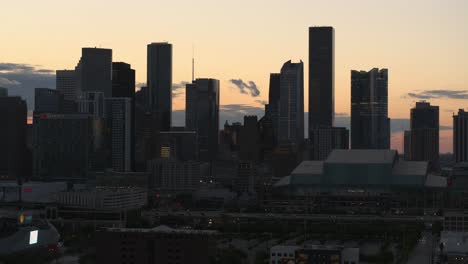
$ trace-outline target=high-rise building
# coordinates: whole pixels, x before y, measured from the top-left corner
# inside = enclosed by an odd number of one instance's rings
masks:
[[[278,138],[278,142],[289,142],[297,145],[301,145],[304,139],[304,99],[303,92],[304,88],[303,81],[303,62],[295,63],[288,61],[283,66],[281,70],[280,83],[279,123]]]
[[[279,116],[280,89],[280,73],[270,73],[269,92],[269,99],[268,104],[265,105],[265,117],[271,121],[273,126],[273,131],[275,138],[275,143],[278,136]]]
[[[65,100],[75,101],[78,98],[79,94],[77,83],[77,76],[75,70],[57,70],[56,73],[56,90],[63,94]]]
[[[156,111],[160,117],[160,131],[169,131],[171,127],[172,97],[172,44],[164,42],[165,43],[152,43],[147,46],[147,82],[149,94],[149,102],[153,111]]]
[[[10,97],[0,95],[0,123],[2,128],[0,130],[0,180],[13,180],[22,178],[24,176],[28,177],[31,175],[24,175],[24,171],[23,168],[27,167],[26,160],[26,139],[27,117],[27,107],[26,102],[19,97]]]
[[[167,192],[188,192],[196,190],[200,183],[201,177],[201,166],[200,162],[192,161],[178,161],[169,157],[168,159],[159,159],[148,161],[148,172],[151,174],[149,180],[149,188],[151,193],[155,192],[159,193],[160,191]]]
[[[244,123],[242,127],[240,132],[239,153],[239,159],[242,161],[249,161],[255,163],[259,161],[260,148],[260,144],[259,131],[257,121],[257,116],[244,116]]]
[[[453,115],[453,150],[455,162],[464,162],[468,161],[468,112],[466,112],[462,109],[459,108],[458,115]]]
[[[160,131],[159,134],[160,154],[159,152],[161,158],[172,158],[179,161],[193,161],[198,160],[198,145],[197,136],[196,132],[192,131]]]
[[[112,65],[112,96],[115,98],[131,98],[131,151],[132,169],[134,169],[135,153],[135,89],[135,70],[132,69],[130,64],[122,62],[114,62]]]
[[[409,160],[416,161],[429,161],[430,169],[437,170],[439,166],[439,107],[431,105],[427,102],[417,102],[415,107],[411,109],[410,125],[409,152]]]
[[[125,97],[118,98],[114,97],[109,98],[105,98],[105,103],[104,116],[106,120],[107,126],[110,132],[110,150],[111,148],[110,162],[112,169],[116,171],[132,171],[133,169],[134,157],[132,143],[133,143],[132,136],[132,99]]]
[[[335,149],[349,149],[349,132],[346,128],[338,127],[323,127],[321,128],[314,128],[309,130],[310,158],[312,160],[325,160],[331,152]]]
[[[218,147],[219,115],[220,91],[219,80],[213,79],[197,79],[193,82],[186,85],[186,129],[197,133],[199,149],[199,156],[202,161],[211,161],[215,159]]]
[[[63,180],[86,179],[89,170],[91,165],[91,156],[94,149],[95,139],[95,133],[91,116],[82,114],[54,114],[43,113],[35,115],[34,119],[39,121],[34,123],[33,148],[33,177],[37,180]]]
[[[81,113],[85,114],[89,114],[96,118],[103,118],[104,116],[104,93],[102,92],[88,91],[82,93],[80,97],[77,101],[78,107],[78,112]]]
[[[374,68],[368,72],[362,71],[351,71],[351,149],[390,149],[390,120],[388,117],[388,70]]]
[[[105,97],[112,97],[112,49],[90,48],[82,48],[82,55],[79,62],[75,68],[78,92],[79,94],[86,91],[103,92]]]
[[[321,127],[332,127],[334,120],[334,27],[310,27],[309,30],[309,129]]]
[[[34,112],[39,113],[63,113],[63,103],[64,101],[63,96],[58,90],[45,88],[35,88],[35,101]]]

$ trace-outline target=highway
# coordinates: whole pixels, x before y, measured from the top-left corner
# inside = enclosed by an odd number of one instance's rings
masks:
[[[319,221],[323,220],[338,221],[372,221],[395,222],[429,222],[442,221],[444,217],[438,216],[418,216],[396,215],[386,215],[382,216],[376,215],[343,215],[309,214],[293,214],[261,213],[228,213],[220,211],[193,211],[175,212],[153,211],[148,211],[143,214],[150,216],[157,217],[170,217],[211,218],[218,218],[223,216],[228,218],[249,219],[254,219],[271,220],[275,219],[282,220],[302,220]]]

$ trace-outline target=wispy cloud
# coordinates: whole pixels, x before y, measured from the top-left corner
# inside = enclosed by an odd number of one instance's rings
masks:
[[[240,93],[245,94],[249,94],[253,97],[256,97],[260,95],[260,92],[255,82],[251,81],[245,82],[241,79],[232,79],[228,81],[236,86],[235,87],[239,90]]]
[[[441,98],[456,99],[468,99],[468,90],[446,90],[442,89],[440,90],[429,90],[417,91],[409,93],[408,93],[403,97],[406,97],[425,100],[423,99],[437,99]]]
[[[186,81],[181,81],[181,82],[173,84],[172,87],[172,96],[173,98],[178,97],[184,93],[183,89],[185,89],[186,85],[190,83]]]

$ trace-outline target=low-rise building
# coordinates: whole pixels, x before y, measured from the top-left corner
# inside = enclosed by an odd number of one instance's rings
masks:
[[[97,233],[97,263],[156,263],[160,264],[205,263],[213,263],[216,252],[216,239],[217,231],[176,229],[165,226],[159,226],[152,229],[118,228],[110,228]]]

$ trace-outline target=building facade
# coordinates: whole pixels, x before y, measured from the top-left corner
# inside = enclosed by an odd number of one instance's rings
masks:
[[[147,46],[147,81],[149,96],[149,103],[153,111],[157,111],[160,116],[160,124],[159,122],[160,131],[169,131],[171,127],[172,97],[172,44],[165,42],[161,43],[152,43]]]
[[[79,62],[75,68],[77,80],[77,85],[79,93],[87,91],[103,92],[105,97],[112,97],[112,49],[92,48],[82,48],[82,55]]]
[[[335,127],[331,127],[327,128],[323,127],[321,128],[314,128],[309,131],[309,138],[310,160],[325,160],[333,149],[349,149],[349,131],[345,128]]]
[[[453,150],[454,154],[455,162],[461,162],[468,161],[468,112],[466,112],[462,109],[459,108],[458,115],[453,115]]]
[[[215,159],[218,150],[219,126],[220,89],[219,80],[213,79],[197,79],[193,82],[186,85],[186,130],[197,132],[199,151],[199,156],[202,161],[210,161]]]
[[[368,72],[362,71],[351,71],[351,149],[390,149],[390,120],[388,117],[388,70],[374,68]]]
[[[63,95],[66,100],[74,101],[78,98],[79,94],[78,88],[77,85],[77,76],[75,70],[57,70],[56,73],[56,89]]]
[[[301,145],[304,139],[304,97],[303,92],[304,88],[303,79],[303,62],[295,63],[288,61],[283,66],[281,70],[280,83],[279,123],[278,141],[292,143],[297,145]]]
[[[332,127],[334,120],[334,27],[310,27],[309,30],[309,129],[321,127]]]

